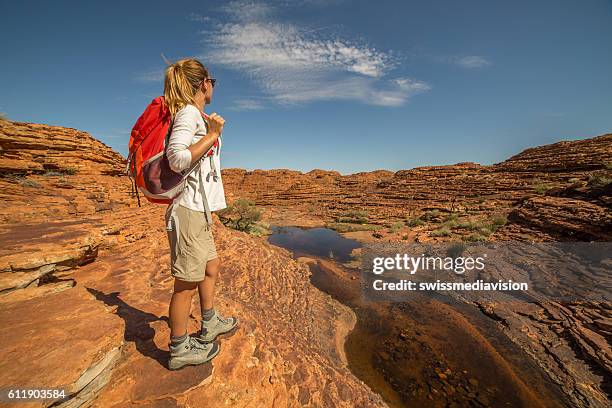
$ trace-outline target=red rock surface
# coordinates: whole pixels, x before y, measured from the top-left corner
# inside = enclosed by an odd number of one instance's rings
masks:
[[[353,210],[368,210],[368,222],[376,227],[375,234],[368,230],[344,233],[349,237],[365,242],[378,241],[445,241],[469,238],[470,231],[455,225],[448,217],[455,216],[458,221],[489,224],[497,217],[505,221],[487,239],[499,241],[612,241],[612,133],[589,139],[564,142],[528,149],[499,164],[484,166],[473,163],[461,163],[450,166],[431,166],[393,172],[361,173],[343,176],[333,172],[311,174],[280,170],[251,172],[240,169],[228,169],[223,172],[227,190],[236,197],[245,197],[266,208],[265,213],[275,224],[284,219],[292,225],[333,225],[334,221]],[[484,302],[476,300],[472,303],[497,324],[499,332],[503,333],[529,356],[553,383],[557,384],[565,395],[564,399],[574,406],[609,407],[612,390],[609,386],[612,362],[610,312],[610,303],[588,301],[565,304],[543,299],[537,303]],[[396,230],[389,228],[394,222],[417,217],[422,216],[425,225],[403,226]],[[450,226],[448,236],[435,236],[435,232],[445,224]],[[389,355],[405,348],[396,342],[393,347],[384,352]],[[612,279],[609,275],[598,279]],[[427,212],[435,215],[425,218]]]
[[[77,172],[82,175],[94,175],[98,174],[119,175],[123,169],[121,156],[110,148],[87,133],[70,128],[29,123],[22,123],[0,120],[0,145],[1,149],[0,166],[0,172],[7,173],[43,173],[50,170]]]
[[[238,315],[242,323],[233,336],[222,339],[220,355],[208,364],[172,372],[166,369],[168,335],[167,312],[172,282],[169,272],[169,254],[163,221],[165,207],[147,204],[138,209],[127,177],[118,175],[124,164],[122,157],[83,132],[65,128],[14,122],[0,122],[2,176],[0,182],[3,206],[0,210],[0,314],[4,327],[1,336],[0,382],[1,386],[63,387],[72,395],[69,404],[101,406],[233,406],[237,407],[336,406],[385,406],[382,400],[348,370],[341,347],[356,318],[350,310],[310,285],[307,264],[294,260],[288,251],[270,245],[263,239],[225,228],[217,219],[214,238],[223,264],[216,306],[224,313]],[[198,309],[196,300],[190,327],[196,331]]]
[[[382,171],[341,175],[336,172],[319,170],[303,173],[291,170],[247,171],[243,169],[224,169],[223,176],[228,194],[253,200],[257,205],[265,208],[271,219],[284,218],[284,209],[297,220],[291,220],[298,224],[305,218],[304,225],[312,225],[311,218],[319,219],[319,224],[331,223],[349,211],[364,210],[369,213],[369,223],[382,227],[392,222],[422,215],[429,210],[438,210],[440,215],[426,222],[424,227],[413,229],[421,239],[430,238],[430,233],[446,215],[455,214],[476,220],[485,220],[493,216],[507,217],[516,209],[511,228],[501,229],[494,239],[549,240],[565,235],[565,239],[570,239],[573,227],[582,228],[592,221],[591,215],[597,217],[597,231],[586,232],[579,238],[594,240],[610,239],[612,228],[610,217],[611,194],[609,188],[597,198],[584,195],[573,198],[549,198],[556,190],[576,186],[589,189],[588,182],[594,176],[612,179],[612,133],[586,140],[566,141],[527,150],[495,165],[485,166],[474,163],[462,163],[446,166],[428,166],[394,172]],[[577,208],[590,207],[574,215],[574,227],[563,221],[568,212],[557,212],[558,207]],[[535,221],[529,214],[529,208],[537,208],[548,213],[549,221]],[[396,234],[396,239],[409,231],[404,229]],[[297,217],[293,214],[297,209],[302,215]]]
[[[167,307],[171,292],[168,249],[163,222],[163,207],[147,204],[137,209],[127,178],[121,174],[125,159],[89,135],[73,129],[0,120],[0,192],[3,204],[0,215],[0,313],[6,328],[0,336],[3,356],[0,365],[0,386],[64,386],[73,393],[71,403],[85,403],[103,407],[140,405],[153,406],[385,406],[384,401],[348,370],[342,348],[344,337],[356,322],[354,312],[311,286],[306,261],[294,260],[288,251],[269,245],[265,240],[226,228],[216,219],[215,240],[223,263],[217,303],[222,312],[237,314],[243,323],[235,334],[222,340],[221,353],[212,364],[170,372],[164,366],[167,355]],[[368,210],[368,222],[378,230],[351,233],[361,240],[445,240],[465,237],[469,233],[453,227],[449,238],[431,235],[450,213],[478,221],[501,215],[509,220],[488,238],[499,240],[610,240],[610,189],[593,181],[611,178],[612,133],[587,140],[566,142],[530,149],[494,166],[483,166],[473,163],[424,167],[408,170],[366,172],[343,176],[334,171],[254,170],[222,169],[229,202],[238,197],[253,199],[264,211],[264,221],[292,225],[325,225],[353,210]],[[609,304],[588,302],[562,305],[547,303],[531,306],[533,310],[492,303],[476,304],[483,313],[499,323],[499,330],[523,349],[553,382],[561,385],[568,401],[575,406],[606,406],[609,400],[611,317]],[[423,225],[389,230],[389,223],[417,216],[436,209]],[[196,330],[197,308],[195,304],[191,329]]]

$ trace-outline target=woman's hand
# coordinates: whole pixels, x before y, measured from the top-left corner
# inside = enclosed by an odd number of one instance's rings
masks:
[[[191,164],[195,163],[198,160],[213,146],[215,142],[220,136],[222,132],[225,121],[221,116],[216,113],[213,113],[209,115],[204,114],[207,124],[207,134],[197,142],[189,146],[188,149],[191,153]]]
[[[208,116],[208,121],[209,129],[208,131],[212,133],[216,133],[217,135],[221,135],[225,121],[221,116],[214,112]]]

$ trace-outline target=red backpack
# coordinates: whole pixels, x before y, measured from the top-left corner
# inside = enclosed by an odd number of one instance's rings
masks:
[[[172,122],[170,113],[163,96],[159,96],[152,101],[138,119],[132,129],[128,147],[129,149],[126,172],[132,183],[132,196],[135,194],[141,207],[138,190],[140,190],[150,203],[171,204],[174,198],[178,196],[184,189],[187,177],[200,161],[193,163],[191,167],[178,174],[170,168],[166,153],[166,149],[172,128]],[[218,178],[213,160],[214,148],[219,146],[218,140],[203,157],[210,157],[212,171],[207,178],[212,174],[215,182]],[[202,112],[206,124],[207,116]]]

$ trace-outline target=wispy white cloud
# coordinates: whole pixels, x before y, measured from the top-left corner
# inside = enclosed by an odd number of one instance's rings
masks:
[[[407,102],[410,96],[430,90],[430,86],[423,82],[406,79],[381,80],[367,77],[353,76],[348,78],[331,81],[322,80],[314,80],[316,86],[311,86],[298,82],[283,82],[283,85],[274,87],[272,99],[281,104],[287,105],[296,104],[319,100],[358,100],[368,104],[382,106],[400,106]],[[403,81],[413,82],[413,86],[404,86]]]
[[[255,72],[289,70],[304,72],[311,70],[333,70],[351,72],[378,78],[395,65],[391,56],[366,47],[361,47],[341,39],[329,39],[307,38],[307,33],[294,25],[269,22],[253,22],[230,23],[221,25],[212,40],[208,44],[212,47],[207,56],[208,60],[247,72]]]
[[[281,0],[278,4],[288,7],[314,6],[317,7],[327,7],[341,4],[347,2],[347,0]]]
[[[221,9],[230,19],[204,31],[206,50],[202,58],[214,66],[224,66],[242,73],[256,84],[267,96],[269,100],[282,104],[306,103],[311,101],[339,99],[358,100],[368,104],[387,106],[398,106],[403,104],[413,95],[431,89],[426,83],[408,78],[387,79],[389,72],[400,63],[393,52],[381,51],[362,43],[333,35],[324,36],[319,30],[312,30],[287,22],[280,22],[275,19],[276,10],[271,4],[244,0],[231,2]]]
[[[480,68],[485,67],[491,65],[491,62],[482,56],[473,55],[471,56],[459,56],[451,57],[446,60],[451,63],[460,66],[464,68]]]
[[[264,108],[263,103],[257,100],[249,99],[238,99],[233,102],[233,105],[229,108],[232,110],[242,111],[247,110],[259,110]]]
[[[208,22],[212,20],[209,16],[205,16],[197,13],[192,12],[187,16],[187,20],[191,21],[200,22]]]
[[[259,21],[271,17],[275,9],[271,4],[267,3],[249,0],[233,0],[221,7],[220,10],[235,19],[242,21]]]
[[[164,80],[164,69],[166,68],[159,68],[157,69],[144,72],[143,72],[136,74],[136,80],[144,82],[159,82]]]

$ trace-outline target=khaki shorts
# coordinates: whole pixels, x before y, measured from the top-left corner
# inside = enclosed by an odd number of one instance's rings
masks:
[[[218,257],[212,232],[206,221],[204,212],[196,211],[177,204],[175,216],[178,220],[173,220],[172,224],[173,228],[167,232],[171,253],[171,274],[176,278],[184,281],[197,282],[204,280],[206,264],[208,261]],[[176,240],[176,221],[178,221],[179,229],[178,246]],[[171,214],[167,210],[166,217],[166,225]]]

